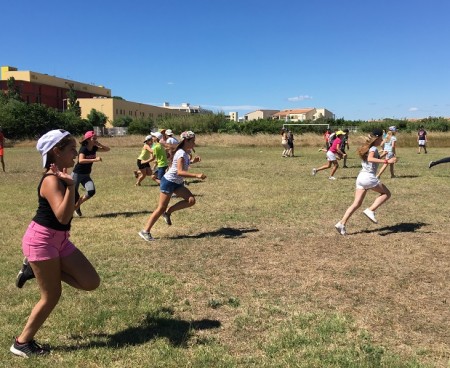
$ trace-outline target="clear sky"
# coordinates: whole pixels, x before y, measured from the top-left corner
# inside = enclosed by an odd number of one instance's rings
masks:
[[[165,102],[176,105],[186,102],[216,111],[238,111],[240,116],[256,109],[289,109],[315,107],[329,109],[337,117],[349,120],[391,118],[419,118],[431,116],[450,117],[450,0],[444,0],[136,0],[46,1],[16,0],[1,7],[2,25],[0,64],[111,88],[113,96],[120,96],[130,101],[159,105]]]

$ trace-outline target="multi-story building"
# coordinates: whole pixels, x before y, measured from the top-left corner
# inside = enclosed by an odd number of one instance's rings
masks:
[[[190,106],[190,104],[184,104],[179,108],[169,108],[128,101],[118,98],[112,98],[111,94],[111,90],[101,86],[97,86],[30,71],[19,71],[17,68],[9,66],[1,66],[0,85],[0,90],[7,91],[7,87],[8,79],[13,78],[23,100],[28,103],[39,103],[48,107],[52,107],[60,111],[67,109],[67,94],[71,88],[76,92],[77,98],[80,105],[82,118],[86,118],[90,112],[94,109],[101,112],[106,115],[107,119],[106,127],[110,127],[112,122],[118,118],[127,116],[133,119],[141,117],[145,118],[149,117],[154,119],[177,115],[186,115],[192,113],[199,113],[205,111],[199,106]]]
[[[255,111],[248,113],[244,115],[244,121],[248,121],[262,119],[266,119],[270,118],[275,114],[279,112],[281,110],[279,110],[260,109]]]
[[[23,100],[28,103],[37,103],[52,107],[62,111],[67,108],[67,92],[72,88],[76,93],[78,98],[111,97],[111,90],[104,87],[88,84],[30,71],[19,71],[16,67],[2,66],[0,78],[0,90],[7,90],[7,83],[8,79],[13,78]]]
[[[303,109],[292,109],[282,110],[276,113],[271,116],[272,119],[283,120],[293,122],[300,122],[310,120],[316,120],[320,118],[325,118],[334,119],[335,115],[330,111],[323,108],[305,108]]]
[[[180,105],[172,105],[171,106],[169,102],[164,102],[163,105],[164,108],[169,109],[175,111],[185,112],[191,114],[212,114],[212,111],[210,110],[205,109],[198,105],[196,106],[189,103],[183,103]]]

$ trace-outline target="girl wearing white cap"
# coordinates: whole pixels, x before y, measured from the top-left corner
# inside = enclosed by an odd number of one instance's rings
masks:
[[[381,159],[377,148],[381,143],[383,139],[381,130],[375,129],[367,138],[365,144],[358,149],[358,153],[362,160],[362,168],[356,180],[356,187],[354,201],[351,206],[347,209],[343,217],[335,226],[336,230],[342,235],[346,235],[346,224],[348,220],[352,215],[361,205],[369,189],[378,193],[379,195],[375,200],[370,207],[366,208],[362,213],[374,223],[378,223],[374,213],[382,204],[390,198],[391,194],[389,190],[376,176],[378,164],[382,163],[387,164],[394,163],[398,160],[394,157],[387,159]]]
[[[184,178],[190,178],[204,179],[207,177],[202,173],[188,173],[189,165],[200,161],[200,157],[196,157],[190,162],[189,153],[195,146],[195,134],[191,131],[181,133],[181,140],[176,149],[171,167],[169,169],[161,179],[160,184],[160,194],[158,208],[153,212],[148,220],[144,229],[138,233],[144,240],[149,241],[154,240],[150,232],[157,220],[162,216],[168,225],[172,225],[171,216],[172,213],[195,205],[195,198],[191,192],[184,185]],[[184,199],[167,208],[173,193]]]
[[[58,303],[62,290],[62,281],[78,289],[88,291],[96,289],[100,283],[100,279],[95,269],[89,261],[83,254],[69,239],[69,234],[75,203],[75,190],[74,181],[66,169],[72,167],[77,156],[76,142],[69,132],[62,130],[52,130],[44,135],[39,139],[36,147],[43,157],[43,164],[45,171],[38,186],[38,209],[22,240],[22,248],[25,258],[23,266],[16,279],[16,284],[20,289],[26,281],[36,277],[39,287],[41,298],[32,310],[23,330],[16,338],[10,350],[13,354],[24,357],[44,355],[49,353],[49,349],[40,346],[34,339],[35,335]]]
[[[150,162],[151,162],[153,158],[153,154],[151,146],[152,142],[152,135],[145,136],[144,144],[141,150],[141,152],[137,160],[137,164],[138,170],[134,172],[135,176],[137,179],[136,186],[141,186],[141,182],[145,179],[146,176],[152,176],[152,170],[150,166]]]

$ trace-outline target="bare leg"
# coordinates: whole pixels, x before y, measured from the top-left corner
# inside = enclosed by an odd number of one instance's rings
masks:
[[[166,210],[171,198],[171,195],[166,193],[160,192],[159,204],[158,205],[157,210],[153,211],[144,228],[145,232],[150,232],[151,229],[156,222],[159,218]]]
[[[376,192],[381,194],[377,197],[373,203],[369,208],[371,211],[375,211],[379,207],[392,196],[389,190],[384,184],[381,183],[377,186],[370,189]]]
[[[169,215],[174,212],[177,211],[193,206],[196,203],[195,198],[192,194],[185,186],[178,188],[175,192],[175,194],[179,197],[183,198],[183,200],[176,203],[167,210],[167,212]]]
[[[361,205],[366,195],[367,191],[368,190],[362,189],[356,189],[355,194],[354,202],[349,206],[340,222],[341,224],[345,225],[348,220],[352,215]]]
[[[330,168],[332,163],[330,162],[332,161],[327,161],[327,164],[324,165],[319,168],[316,169],[316,172],[328,169]]]
[[[333,177],[335,173],[339,167],[339,165],[337,161],[333,161],[332,164],[333,162],[333,168],[332,168],[330,176]]]

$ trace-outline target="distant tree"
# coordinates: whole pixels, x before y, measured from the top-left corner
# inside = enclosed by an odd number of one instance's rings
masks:
[[[87,119],[92,126],[104,127],[107,121],[107,116],[103,113],[93,108],[87,116]]]
[[[112,125],[115,127],[127,127],[132,123],[133,119],[129,116],[123,116],[125,117],[120,117],[116,119],[112,122]]]
[[[73,87],[73,85],[70,85],[70,88],[66,95],[67,95],[67,110],[73,112],[76,116],[80,117],[81,115],[81,109],[78,99],[77,101],[77,96],[76,92]]]
[[[20,90],[17,84],[16,85],[15,79],[14,77],[10,77],[7,81],[7,93],[8,99],[14,99],[12,100],[22,101],[22,99],[20,95]]]
[[[125,100],[125,99],[119,96],[112,96],[113,99],[121,100]]]

